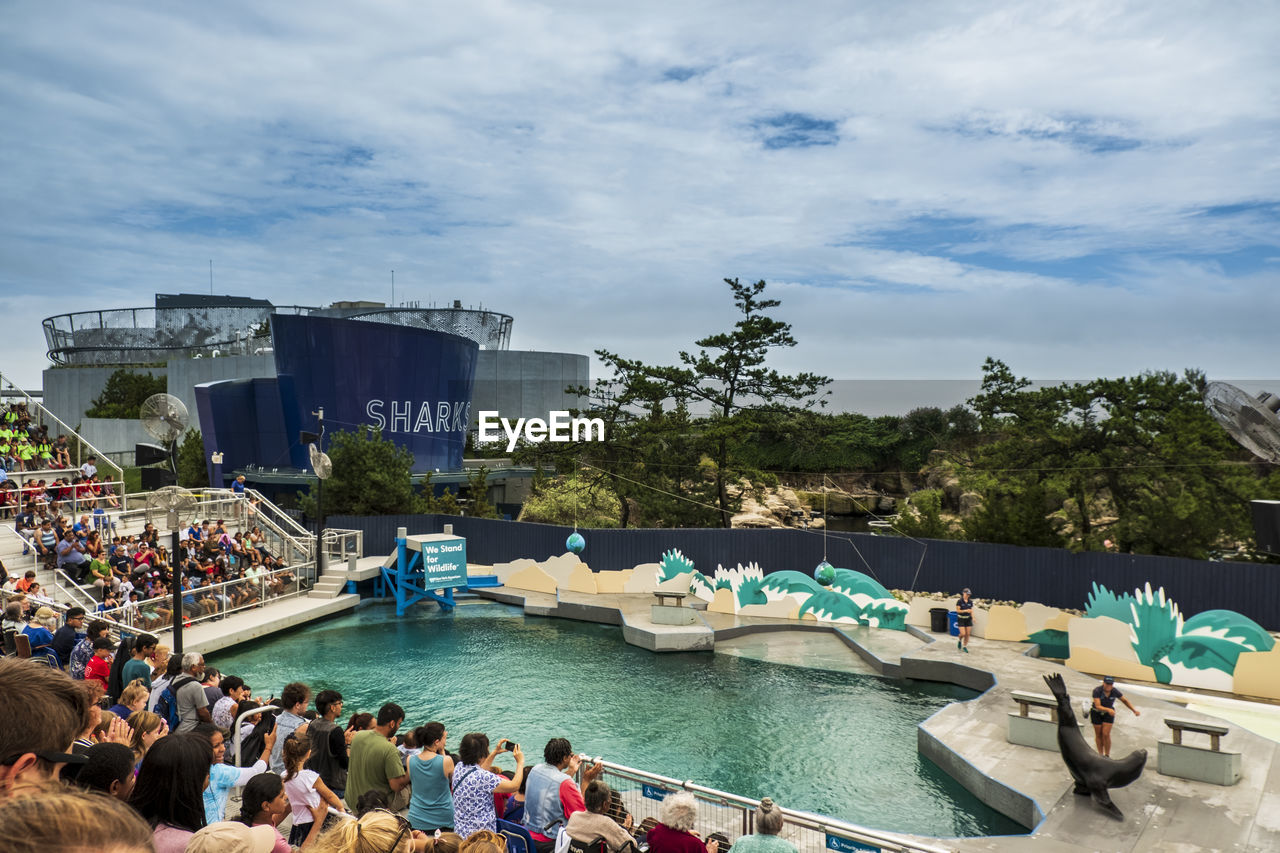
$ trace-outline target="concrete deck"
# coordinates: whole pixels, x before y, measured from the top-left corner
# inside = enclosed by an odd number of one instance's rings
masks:
[[[484,597],[524,606],[527,613],[620,625],[628,642],[648,648],[716,649],[789,664],[953,683],[984,692],[972,701],[952,703],[918,728],[918,749],[983,801],[1032,830],[1027,836],[947,839],[942,844],[958,851],[1175,851],[1280,851],[1280,744],[1234,725],[1222,748],[1243,754],[1243,777],[1237,785],[1225,787],[1164,776],[1157,772],[1156,743],[1168,739],[1164,716],[1216,719],[1193,709],[1134,692],[1133,701],[1143,715],[1135,717],[1123,708],[1113,734],[1113,754],[1120,757],[1137,748],[1149,750],[1144,774],[1129,787],[1112,791],[1113,800],[1126,816],[1120,823],[1096,809],[1089,798],[1074,796],[1068,771],[1058,753],[1007,743],[1007,716],[1018,708],[1009,694],[1015,690],[1046,693],[1043,675],[1061,672],[1077,707],[1088,698],[1097,680],[1028,654],[1029,645],[973,639],[969,654],[959,652],[950,636],[755,618],[700,612],[697,625],[678,628],[653,624],[647,615],[652,595],[552,595],[500,589],[476,590]],[[852,661],[841,662],[840,646],[847,648]]]
[[[252,640],[287,628],[294,627],[352,609],[360,602],[360,596],[352,594],[345,594],[329,599],[312,598],[304,595],[270,602],[265,606],[235,613],[221,620],[202,622],[183,630],[183,651],[206,654]],[[161,644],[172,644],[172,631],[167,629],[156,633]]]

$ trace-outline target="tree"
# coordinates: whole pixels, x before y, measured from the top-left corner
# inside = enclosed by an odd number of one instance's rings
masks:
[[[85,417],[95,418],[138,419],[143,401],[154,394],[167,392],[167,379],[163,376],[154,376],[148,373],[136,373],[122,368],[114,371],[109,377],[98,397],[92,400],[90,408],[84,413]]]
[[[697,421],[696,430],[702,447],[711,464],[710,472],[721,526],[728,527],[737,502],[729,495],[729,485],[745,477],[758,479],[758,472],[743,469],[734,453],[751,431],[750,419],[738,416],[747,411],[784,411],[797,408],[809,408],[820,402],[817,398],[830,378],[810,373],[784,375],[765,365],[772,350],[796,346],[789,324],[770,317],[765,312],[780,305],[780,300],[762,298],[767,283],[742,284],[738,279],[724,279],[732,292],[734,304],[742,316],[731,331],[710,335],[694,342],[699,349],[695,355],[681,350],[678,366],[650,367],[601,350],[596,354],[619,373],[651,383],[651,396],[659,405],[668,400],[677,405],[703,403],[711,408],[710,416]]]
[[[371,515],[410,514],[426,511],[423,499],[415,493],[410,479],[414,457],[410,451],[384,438],[379,430],[362,426],[356,430],[335,432],[327,452],[333,464],[333,475],[323,482],[324,515]],[[317,497],[318,481],[312,481],[306,494],[300,497],[299,506],[306,515],[313,517],[318,515]]]
[[[189,428],[185,434],[177,449],[177,468],[178,484],[187,488],[195,488],[209,485],[208,470],[205,463],[204,450],[201,432],[194,428]]]
[[[1123,552],[1204,558],[1217,544],[1248,536],[1247,501],[1260,490],[1260,483],[1250,470],[1235,463],[1242,453],[1209,415],[1202,401],[1204,375],[1189,369],[1181,377],[1169,372],[1149,372],[1138,376],[1035,389],[1000,362],[989,358],[984,365],[983,393],[971,401],[982,423],[981,440],[962,479],[967,486],[989,497],[987,514],[998,513],[1002,524],[1021,519],[1006,531],[1021,530],[1028,539],[1013,544],[1039,544],[1045,529],[1032,521],[1054,502],[1071,529],[1070,547],[1097,551],[1108,538]],[[970,528],[976,533],[996,521],[980,515]]]
[[[489,471],[487,467],[482,466],[469,472],[467,478],[468,482],[467,491],[470,502],[467,508],[467,514],[472,517],[498,519],[500,515],[493,503],[488,500],[488,477]]]
[[[914,538],[955,539],[951,525],[941,516],[942,494],[941,490],[923,490],[910,495],[909,506],[904,506],[892,528],[899,534]]]
[[[580,525],[585,528],[613,528],[618,526],[619,510],[617,497],[602,478],[573,474],[548,483],[539,493],[530,497],[523,505],[520,520],[563,525]]]

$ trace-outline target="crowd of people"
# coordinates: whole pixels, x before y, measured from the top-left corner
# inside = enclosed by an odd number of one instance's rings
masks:
[[[50,569],[56,567],[100,602],[95,609],[98,616],[152,632],[173,623],[172,574],[176,568],[182,588],[182,615],[187,620],[217,614],[281,594],[294,579],[280,556],[272,553],[260,528],[231,533],[222,519],[190,523],[175,554],[163,545],[155,525],[148,522],[140,535],[114,536],[109,525],[95,523],[93,514],[83,514],[76,520],[60,515],[33,515],[23,512],[15,520],[15,528]],[[53,602],[41,589],[33,569],[20,576],[0,576],[0,590],[26,597],[24,611],[31,612]]]
[[[69,615],[49,645],[66,652],[66,670],[7,655],[0,662],[0,846],[7,850],[48,853],[86,849],[167,853],[229,851],[348,853],[506,853],[508,837],[519,837],[537,853],[719,853],[728,838],[702,838],[694,832],[699,806],[688,792],[666,797],[658,817],[637,825],[618,794],[603,781],[601,764],[583,767],[567,738],[553,737],[542,750],[541,761],[527,767],[521,744],[473,731],[462,736],[452,754],[446,725],[436,720],[406,731],[403,707],[388,701],[375,711],[345,715],[342,693],[292,681],[266,703],[259,703],[245,679],[210,668],[198,652],[177,657],[145,633],[113,643],[102,624]],[[735,841],[734,853],[795,853],[795,846],[778,837],[784,819],[771,800],[765,799],[755,814],[757,833]],[[514,770],[499,770],[496,761],[505,753],[515,761]],[[238,808],[231,795],[240,788]]]

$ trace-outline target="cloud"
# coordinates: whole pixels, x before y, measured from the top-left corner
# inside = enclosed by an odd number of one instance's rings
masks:
[[[50,4],[16,3],[0,24],[0,136],[8,166],[0,176],[0,300],[13,346],[3,365],[26,385],[38,384],[44,348],[38,320],[53,313],[150,304],[153,292],[207,291],[211,258],[216,290],[294,304],[390,297],[390,270],[396,270],[397,299],[476,304],[515,315],[513,347],[589,352],[599,347],[658,361],[735,321],[722,276],[773,281],[801,344],[778,362],[840,376],[975,376],[985,355],[999,356],[1027,375],[1080,376],[1193,366],[1244,376],[1274,344],[1259,318],[1276,308],[1280,122],[1274,109],[1280,10],[1242,14],[1159,3],[912,3],[891,7],[815,2],[798,14],[772,4],[544,5],[495,0],[463,5],[381,2],[172,6],[124,2],[91,3],[69,17]]]

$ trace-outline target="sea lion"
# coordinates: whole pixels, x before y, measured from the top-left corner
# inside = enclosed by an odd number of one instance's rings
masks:
[[[1074,793],[1078,795],[1091,795],[1094,803],[1114,819],[1124,820],[1123,814],[1110,799],[1109,789],[1127,786],[1140,776],[1147,758],[1147,750],[1140,749],[1119,760],[1103,757],[1087,744],[1079,729],[1070,698],[1061,675],[1056,673],[1043,678],[1058,702],[1058,742],[1061,754],[1075,783]]]

